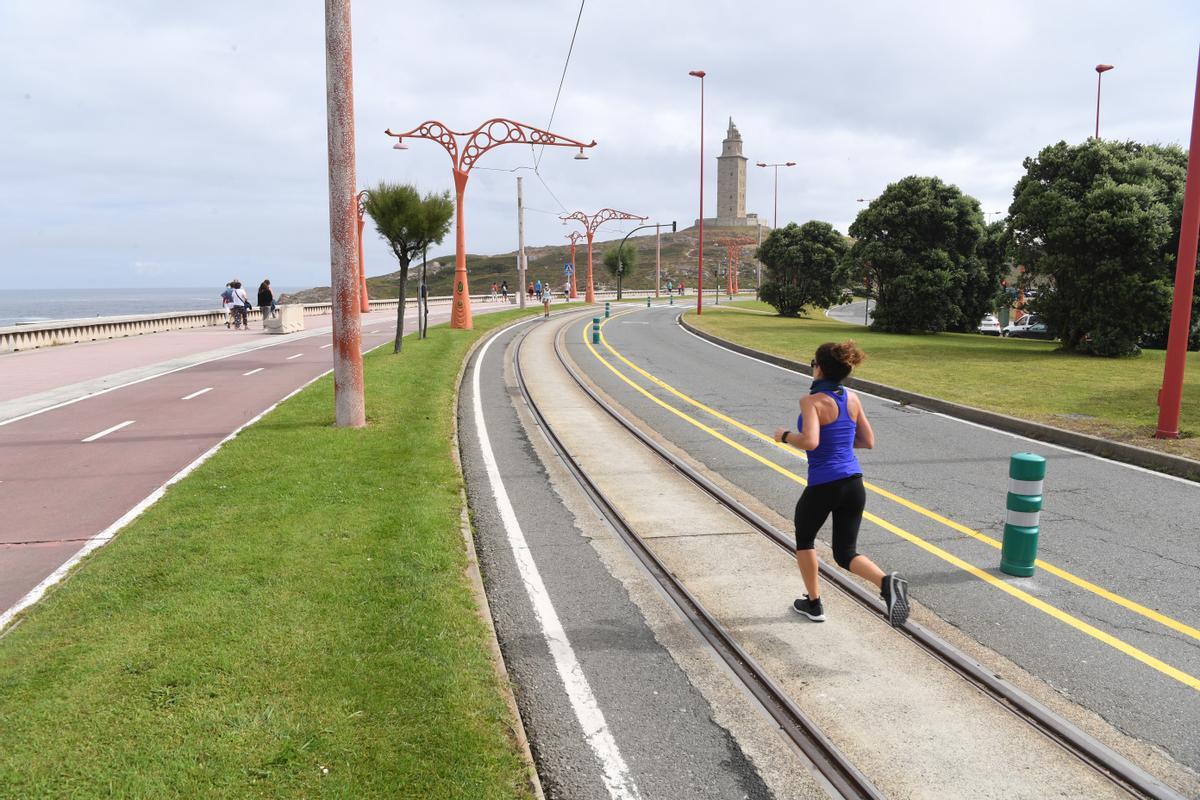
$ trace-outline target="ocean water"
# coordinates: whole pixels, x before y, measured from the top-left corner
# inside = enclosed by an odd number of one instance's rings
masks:
[[[223,286],[201,288],[171,288],[0,290],[0,326],[51,320],[158,313],[180,311],[221,309],[220,292]],[[257,285],[247,288],[247,293],[254,302],[257,289]],[[296,288],[274,287],[276,296]]]

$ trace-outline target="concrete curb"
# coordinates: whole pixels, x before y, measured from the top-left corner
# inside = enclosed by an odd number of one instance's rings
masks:
[[[1006,415],[919,394],[887,385],[851,377],[844,384],[850,388],[898,402],[1022,436],[1195,481],[1200,481],[1200,462],[1190,459]],[[812,373],[808,365],[738,344],[698,329],[686,322],[682,313],[678,318],[679,326],[701,338],[736,352],[806,375]]]
[[[451,456],[460,479],[459,493],[461,505],[460,529],[468,561],[465,572],[470,584],[480,618],[487,627],[493,666],[512,720],[510,729],[526,764],[527,777],[532,796],[537,800],[546,800],[524,725],[512,688],[512,682],[503,657],[481,574],[465,487],[466,481],[460,454],[461,444],[459,437],[458,412],[462,381],[469,363],[477,350],[484,342],[526,320],[522,319],[501,327],[474,341],[463,358],[456,379],[452,406],[455,411],[453,416]]]

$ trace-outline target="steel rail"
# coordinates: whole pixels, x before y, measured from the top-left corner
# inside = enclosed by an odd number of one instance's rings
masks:
[[[1046,706],[969,655],[911,619],[898,630],[934,658],[947,666],[978,689],[1133,796],[1165,800],[1187,800],[1184,796]],[[561,348],[562,331],[555,339],[555,353],[560,363],[581,389],[603,410],[620,425],[677,471],[790,555],[794,553],[794,542],[769,522],[669,451],[611,406],[590,386],[569,362]],[[820,574],[842,592],[886,621],[886,609],[881,600],[839,571],[820,560]]]
[[[840,797],[880,800],[884,797],[823,733],[817,725],[787,695],[653,553],[575,459],[559,438],[528,391],[520,363],[520,351],[528,330],[517,338],[513,350],[513,367],[519,390],[533,418],[559,457],[592,502],[685,617],[720,657],[788,737],[810,762],[815,770]]]

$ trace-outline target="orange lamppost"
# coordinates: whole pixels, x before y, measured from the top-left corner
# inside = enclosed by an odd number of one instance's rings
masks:
[[[1095,133],[1095,138],[1099,141],[1100,98],[1101,80],[1103,73],[1114,69],[1113,65],[1105,64],[1099,64],[1094,67],[1097,74],[1097,91],[1096,110]]]
[[[727,262],[729,266],[727,281],[727,293],[732,295],[737,293],[740,289],[736,257],[739,253],[741,247],[754,244],[756,240],[748,237],[736,236],[732,237],[726,237],[715,240],[718,245],[727,247]]]
[[[578,239],[583,238],[585,235],[577,231],[572,231],[566,237],[570,239],[571,245],[571,263],[572,269],[570,277],[570,299],[577,299],[576,268],[576,246]]]
[[[395,149],[407,149],[404,138],[430,139],[443,146],[451,157],[456,195],[456,262],[450,328],[469,329],[473,327],[465,257],[465,227],[463,217],[463,198],[470,170],[484,153],[498,145],[514,143],[548,146],[567,146],[580,148],[575,160],[586,160],[583,149],[596,146],[595,140],[587,144],[535,127],[503,118],[495,118],[486,121],[473,131],[462,132],[451,130],[438,121],[427,121],[410,131],[398,134],[386,129],[386,135],[396,137]]]
[[[579,210],[561,218],[564,222],[572,219],[581,223],[584,227],[588,246],[587,269],[587,280],[585,290],[585,302],[590,304],[595,302],[593,275],[593,239],[596,229],[605,222],[612,220],[636,220],[643,221],[648,218],[609,208],[604,208],[589,217]]]
[[[369,313],[370,309],[365,274],[363,248],[364,216],[366,211],[366,203],[369,196],[369,190],[361,190],[357,196],[358,249],[358,284],[361,313]]]

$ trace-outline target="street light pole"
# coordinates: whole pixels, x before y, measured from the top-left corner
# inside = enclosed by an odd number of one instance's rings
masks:
[[[704,177],[704,79],[707,73],[702,70],[689,71],[689,75],[700,79],[701,84],[700,99],[700,160],[699,203],[700,208],[699,223],[698,266],[697,297],[697,315],[702,314],[703,282],[704,208],[703,199]]]
[[[1102,73],[1114,69],[1113,65],[1105,64],[1098,64],[1095,68],[1097,75],[1097,90],[1096,109],[1095,132],[1095,138],[1099,140],[1100,99],[1101,83]]]
[[[332,329],[334,365],[335,426],[340,427],[363,427],[365,423],[360,311],[356,302],[358,246],[352,63],[351,10],[349,0],[325,0],[326,44],[327,126],[332,312]]]
[[[1164,369],[1164,375],[1158,401],[1159,409],[1156,438],[1178,439],[1184,375],[1191,324],[1193,292],[1200,227],[1200,63],[1198,63],[1190,145],[1176,269],[1173,304]]]
[[[522,176],[517,176],[518,245],[518,285],[522,290],[518,292],[519,300],[519,308],[524,310],[526,301],[526,294],[524,290],[526,274],[524,228],[524,212]]]
[[[770,163],[756,162],[756,166],[763,168],[774,168],[774,217],[773,228],[778,228],[778,171],[780,166],[787,167],[795,166],[796,162],[788,162]]]
[[[570,291],[569,296],[571,300],[577,299],[577,289],[576,276],[577,272],[576,265],[576,246],[578,239],[585,236],[577,231],[573,231],[567,236],[571,243],[571,260]]]
[[[569,220],[575,220],[581,223],[584,227],[588,245],[588,257],[587,280],[585,291],[585,302],[591,304],[595,302],[593,274],[593,239],[596,229],[605,222],[612,220],[634,220],[643,221],[648,218],[609,208],[605,208],[590,216],[580,210],[559,218],[565,222]]]
[[[573,158],[585,161],[584,149],[596,146],[594,139],[589,145],[545,130],[504,118],[494,118],[484,122],[473,131],[453,131],[438,121],[430,120],[405,133],[393,133],[389,128],[384,133],[397,139],[392,149],[406,150],[405,138],[429,139],[441,145],[451,157],[456,197],[456,260],[450,328],[469,329],[473,327],[467,277],[465,245],[465,225],[463,219],[463,199],[470,170],[485,152],[501,144],[521,143],[534,145],[578,147],[580,152]]]
[[[626,242],[631,235],[640,230],[647,229],[652,227],[656,229],[656,249],[657,243],[658,230],[665,223],[654,223],[636,227],[627,233],[623,238],[618,248],[618,300],[621,300],[621,278],[623,275],[623,250]],[[657,254],[656,257],[656,299],[658,296],[658,271]],[[677,224],[674,220],[671,224],[673,234],[677,229]]]

